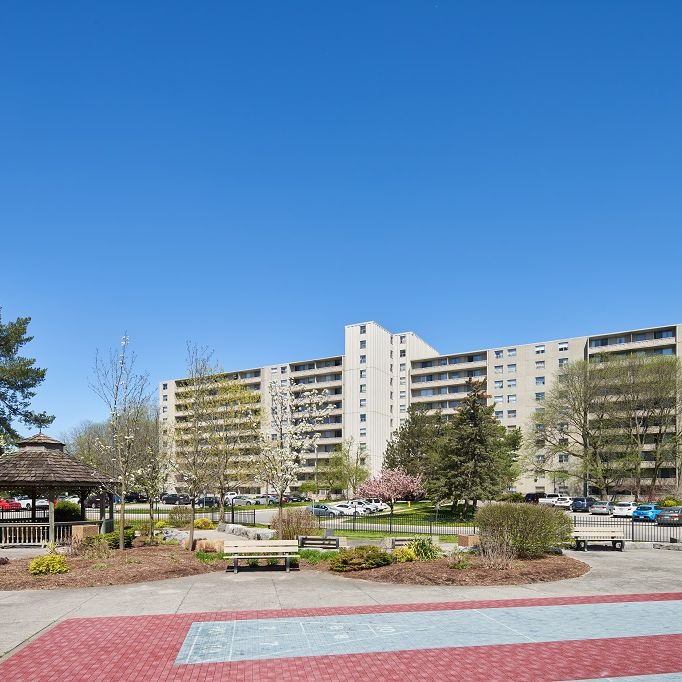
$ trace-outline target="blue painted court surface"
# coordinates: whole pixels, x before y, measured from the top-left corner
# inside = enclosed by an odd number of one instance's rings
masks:
[[[192,624],[176,659],[176,664],[208,663],[323,655],[356,654],[422,649],[565,641],[625,637],[682,634],[682,601],[658,601],[478,609],[445,610],[228,621],[196,622]],[[682,680],[682,675],[676,674],[617,679],[650,682]]]

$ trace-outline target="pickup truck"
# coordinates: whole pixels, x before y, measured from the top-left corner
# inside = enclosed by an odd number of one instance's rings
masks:
[[[538,504],[552,506],[556,503],[555,502],[560,496],[560,494],[548,493],[538,499]]]

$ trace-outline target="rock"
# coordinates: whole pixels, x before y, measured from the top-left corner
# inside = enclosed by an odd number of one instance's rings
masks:
[[[10,559],[7,557],[0,557],[0,565],[6,565],[10,563]]]
[[[225,533],[244,537],[251,540],[271,540],[277,534],[274,530],[262,528],[256,528],[248,527],[237,524],[226,524],[225,529]]]
[[[458,545],[461,547],[474,547],[480,545],[480,539],[479,535],[458,535]]]
[[[195,547],[196,551],[200,551],[204,552],[213,553],[222,552],[223,548],[223,541],[217,541],[211,540],[201,539],[196,542]]]

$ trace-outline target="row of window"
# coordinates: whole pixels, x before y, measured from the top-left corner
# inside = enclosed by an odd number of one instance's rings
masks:
[[[590,339],[590,347],[599,347],[611,345],[618,345],[633,342],[640,342],[655,339],[674,338],[675,333],[672,328],[667,330],[661,330],[653,332],[644,332],[632,334],[626,334],[595,339]]]
[[[567,352],[569,347],[568,341],[563,341],[557,343],[557,348],[559,352]],[[546,350],[546,344],[537,344],[534,348],[535,354],[538,355],[545,354]],[[505,351],[501,349],[493,351],[495,359],[502,359],[505,355]],[[517,348],[507,348],[506,353],[507,357],[515,357],[517,354]]]
[[[517,394],[508,394],[506,397],[506,403],[513,403],[517,402]],[[545,400],[545,392],[535,392],[535,400],[540,402]],[[505,401],[505,397],[502,395],[495,395],[493,399],[495,404],[501,403]]]
[[[471,355],[461,356],[446,358],[442,358],[436,361],[433,360],[417,362],[415,366],[419,368],[427,368],[437,366],[442,366],[452,364],[458,364],[476,362],[485,361],[485,354],[473,354]]]

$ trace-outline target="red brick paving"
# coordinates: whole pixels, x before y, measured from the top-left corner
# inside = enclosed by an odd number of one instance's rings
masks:
[[[199,621],[383,613],[425,610],[453,610],[525,606],[681,600],[682,592],[651,595],[626,595],[518,600],[506,600],[330,608],[232,612],[128,617],[72,619],[64,621],[0,664],[0,681],[9,682],[109,681],[211,682],[222,680],[233,682],[298,682],[302,680],[360,682],[467,680],[471,682],[506,680],[516,681],[574,679],[682,672],[682,635],[614,638],[610,639],[470,647],[444,648],[408,651],[198,664],[174,666],[174,661],[192,623]]]

